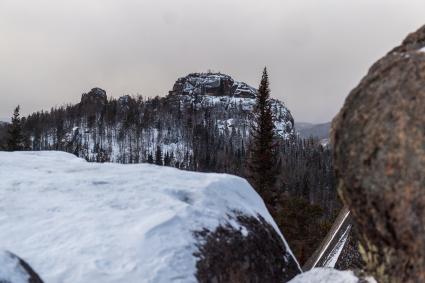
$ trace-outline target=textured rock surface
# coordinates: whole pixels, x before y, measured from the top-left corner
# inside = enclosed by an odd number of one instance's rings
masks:
[[[222,224],[213,231],[205,229],[194,233],[200,242],[198,246],[199,251],[194,255],[198,257],[196,278],[200,282],[275,282],[286,282],[295,276],[300,273],[300,269],[291,253],[285,245],[281,237],[276,230],[258,214],[257,218],[237,213],[234,218],[234,222],[243,229],[238,229],[230,223]]]
[[[90,92],[82,94],[80,105],[83,107],[94,107],[99,108],[107,104],[107,97],[106,93],[107,92],[102,89],[98,88],[92,88]]]
[[[378,282],[425,282],[425,114],[425,53],[421,51],[425,46],[425,26],[408,36],[401,46],[394,49],[383,58],[373,65],[366,76],[347,98],[344,106],[333,122],[334,161],[339,182],[341,195],[345,203],[349,205],[360,232],[360,240],[365,249],[364,256],[367,262],[369,270],[373,271]]]
[[[256,90],[243,82],[234,81],[230,76],[219,73],[192,73],[185,77],[179,78],[174,85],[173,90],[169,92],[172,95],[189,95],[196,94],[201,95],[224,96],[255,98]]]

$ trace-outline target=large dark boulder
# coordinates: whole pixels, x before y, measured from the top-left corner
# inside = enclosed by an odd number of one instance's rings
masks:
[[[296,261],[288,247],[280,235],[276,231],[274,227],[258,214],[257,217],[244,215],[240,213],[235,212],[230,221],[219,226],[213,231],[206,229],[195,232],[195,236],[198,240],[198,252],[194,254],[198,258],[196,266],[197,268],[196,277],[199,282],[211,283],[250,282],[259,282],[280,283],[289,281],[301,271]]]
[[[374,274],[378,282],[425,282],[425,103],[425,33],[425,26],[408,36],[401,46],[397,47],[373,65],[357,87],[351,91],[342,109],[333,122],[334,163],[339,181],[339,190],[343,200],[349,206],[359,230],[359,236],[363,249],[362,253],[370,271]]]
[[[17,256],[10,252],[1,250],[0,253],[0,283],[18,283],[22,282],[33,283],[43,283],[43,282],[37,273],[31,268],[29,264]]]

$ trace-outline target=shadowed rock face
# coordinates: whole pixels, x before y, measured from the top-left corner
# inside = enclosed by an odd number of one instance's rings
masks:
[[[369,268],[374,274],[378,282],[425,282],[425,60],[425,25],[415,33],[409,35],[401,46],[397,47],[372,66],[368,73],[346,99],[344,106],[333,122],[332,136],[334,147],[334,163],[339,181],[339,189],[345,203],[349,205],[360,232],[360,240],[366,251],[363,253]]]
[[[287,249],[282,239],[275,229],[260,216],[257,218],[236,213],[233,221],[242,226],[243,230],[237,229],[229,223],[219,226],[215,231],[203,230],[195,232],[195,235],[199,241],[198,252],[194,254],[198,259],[196,266],[197,268],[196,278],[200,282],[222,283],[229,282],[286,282],[301,272],[295,260]]]
[[[82,94],[80,103],[80,107],[81,107],[83,111],[89,112],[93,112],[93,113],[101,111],[106,104],[107,104],[107,97],[106,93],[103,89],[97,88],[93,88],[90,92]]]

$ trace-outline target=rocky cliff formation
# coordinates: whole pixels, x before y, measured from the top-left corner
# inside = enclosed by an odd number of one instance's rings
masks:
[[[108,161],[124,163],[146,162],[160,150],[163,158],[168,154],[170,161],[167,165],[193,169],[199,168],[200,159],[205,159],[208,168],[202,170],[210,170],[217,165],[214,157],[209,156],[214,146],[214,152],[221,152],[221,148],[226,155],[237,155],[240,160],[249,142],[249,134],[255,102],[256,90],[244,83],[235,81],[229,76],[221,74],[192,74],[177,80],[168,96],[145,99],[139,97],[123,96],[117,99],[112,98],[108,99],[105,91],[99,88],[94,88],[89,92],[82,95],[80,103],[74,106],[55,110],[50,113],[35,113],[29,116],[25,127],[32,142],[31,149],[38,150],[49,149],[64,150],[93,161]],[[284,141],[295,137],[294,121],[290,112],[281,101],[274,99],[272,105],[277,135]]]
[[[230,76],[219,73],[191,73],[185,77],[179,78],[174,85],[172,91],[170,91],[170,95],[201,95],[224,96],[236,97],[255,98],[256,93],[256,89],[244,83],[233,80]]]

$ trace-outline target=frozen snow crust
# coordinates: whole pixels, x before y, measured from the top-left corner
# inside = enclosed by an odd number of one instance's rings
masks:
[[[293,279],[288,283],[357,283],[359,282],[358,278],[354,275],[352,271],[340,271],[330,268],[315,268],[307,272],[300,274]]]
[[[232,211],[238,211],[248,216],[261,215],[281,235],[262,200],[244,179],[224,174],[210,174],[181,171],[177,169],[146,164],[129,165],[89,163],[68,153],[58,152],[0,152],[0,247],[17,254],[28,262],[45,282],[195,282],[196,259],[193,255],[196,249],[193,231],[205,228],[212,230],[228,220]]]

